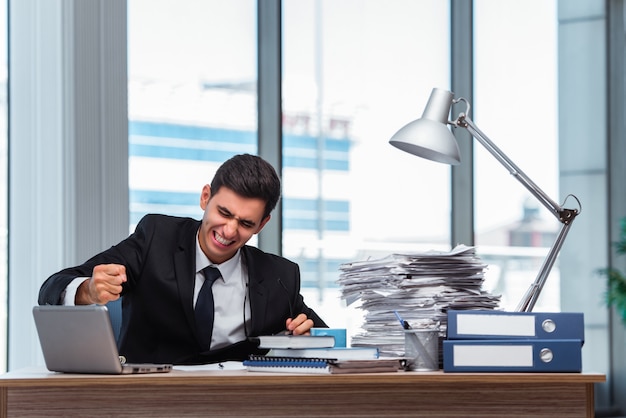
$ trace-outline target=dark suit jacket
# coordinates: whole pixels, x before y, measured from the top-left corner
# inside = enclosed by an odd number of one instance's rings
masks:
[[[41,286],[38,304],[60,304],[64,289],[75,277],[91,277],[94,265],[113,263],[125,265],[127,278],[122,295],[122,323],[119,344],[120,353],[130,362],[149,362],[183,364],[191,364],[244,359],[251,353],[260,353],[253,343],[246,340],[218,350],[202,352],[197,338],[193,307],[195,267],[196,235],[201,222],[193,219],[156,215],[147,215],[139,223],[134,233],[118,244],[92,258],[80,266],[65,269],[49,277]],[[326,327],[325,323],[313,310],[306,306],[300,293],[300,274],[298,265],[284,258],[263,252],[255,247],[243,246],[242,251],[243,261],[249,277],[249,296],[251,312],[251,325],[247,332],[248,337],[278,333],[285,328],[285,321],[293,310],[294,315],[304,313],[313,320],[316,327]]]

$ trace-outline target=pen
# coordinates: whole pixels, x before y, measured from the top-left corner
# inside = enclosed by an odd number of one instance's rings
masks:
[[[395,310],[394,309],[394,313],[398,319],[403,328],[403,329],[407,330],[412,328],[411,327],[410,324],[401,317],[399,313]]]

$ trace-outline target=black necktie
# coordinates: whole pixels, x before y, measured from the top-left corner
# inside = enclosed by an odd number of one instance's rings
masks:
[[[214,302],[212,290],[212,285],[221,275],[218,269],[211,266],[209,266],[203,269],[205,280],[201,288],[196,302],[195,313],[197,330],[200,342],[203,350],[209,350],[210,346],[214,319]]]

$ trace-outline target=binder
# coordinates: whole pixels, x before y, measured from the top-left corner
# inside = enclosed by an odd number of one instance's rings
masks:
[[[565,312],[509,312],[490,310],[449,310],[447,314],[447,339],[498,339],[502,338],[543,339],[577,339],[584,343],[584,318],[583,313]]]
[[[570,339],[563,340],[559,339],[511,339],[507,340],[443,340],[443,372],[582,372],[582,349],[580,340]]]

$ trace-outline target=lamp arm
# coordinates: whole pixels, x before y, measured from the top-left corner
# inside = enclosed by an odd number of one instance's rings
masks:
[[[535,280],[529,287],[517,306],[515,311],[522,312],[531,312],[533,309],[546,282],[550,272],[554,264],[571,226],[571,222],[563,223],[558,235],[543,263]]]
[[[530,312],[534,307],[563,244],[575,217],[580,213],[580,209],[565,209],[554,201],[541,189],[484,134],[477,127],[469,117],[462,112],[456,121],[448,122],[455,126],[462,127],[468,130],[472,136],[488,150],[509,172],[561,222],[562,226],[535,280],[530,286],[517,307],[516,311]],[[576,201],[580,204],[577,198],[573,196]]]
[[[554,201],[542,190],[514,163],[481,131],[477,127],[471,119],[465,115],[461,114],[457,120],[453,122],[456,126],[465,127],[478,142],[486,148],[501,164],[505,166],[512,175],[520,182],[555,216],[560,220],[560,213],[561,207]]]

